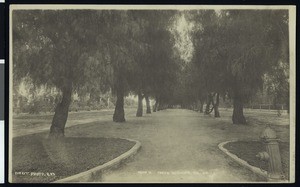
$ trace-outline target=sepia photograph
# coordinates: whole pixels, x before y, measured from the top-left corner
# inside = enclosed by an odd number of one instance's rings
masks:
[[[9,182],[14,183],[232,183],[295,183],[295,58],[296,6],[244,5],[111,5],[13,5],[9,6],[9,106]]]

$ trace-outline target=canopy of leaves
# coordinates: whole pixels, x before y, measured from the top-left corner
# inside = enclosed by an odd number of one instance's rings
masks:
[[[169,28],[174,18],[175,11],[166,11],[140,10],[138,11],[130,11],[132,18],[138,25],[140,29],[140,35],[135,38],[139,45],[134,54],[134,58],[137,65],[135,71],[131,75],[131,90],[135,93],[142,93],[153,96],[161,95],[163,92],[163,90],[170,89],[170,84],[164,84],[174,78],[167,75],[170,74],[174,75],[176,73],[174,67],[176,65],[173,60],[174,54],[173,49],[174,41],[172,41],[172,36],[169,30]],[[168,94],[169,90],[165,93]]]
[[[193,56],[190,63],[183,62],[174,46],[178,45],[178,36],[170,28],[182,14],[181,12],[168,10],[13,10],[13,50],[14,82],[28,76],[35,85],[45,85],[62,89],[67,85],[72,84],[73,89],[79,93],[96,92],[107,91],[111,88],[113,93],[118,89],[122,88],[127,93],[131,91],[135,93],[142,92],[170,103],[190,102],[210,92],[217,92],[221,94],[240,95],[247,101],[257,90],[262,87],[264,76],[267,72],[272,80],[284,81],[279,85],[286,85],[288,78],[279,67],[288,67],[288,12],[284,10],[195,10],[183,12],[189,21],[195,26],[186,37],[190,37],[193,45]],[[281,66],[279,62],[286,64]],[[277,74],[271,73],[276,70]]]
[[[241,96],[246,101],[256,93],[257,89],[262,88],[264,74],[275,66],[278,66],[278,62],[283,58],[287,59],[288,53],[288,20],[287,11],[281,10],[223,10],[221,11],[207,10],[192,12],[190,19],[194,21],[195,27],[193,33],[193,42],[195,50],[194,52],[193,61],[198,66],[198,81],[202,88],[208,92],[213,91],[221,93],[229,92],[232,95],[236,94]]]
[[[103,22],[105,19],[104,12],[85,10],[13,10],[13,44],[14,78],[18,80],[23,77],[28,76],[33,80],[36,85],[46,84],[50,86],[54,86],[61,89],[72,82],[74,88],[79,88],[83,85],[87,85],[90,80],[95,80],[100,79],[105,76],[99,76],[99,74],[106,72],[104,63],[106,63],[104,53],[98,53],[97,49],[103,36],[98,33],[104,33],[102,28],[103,24],[94,24]],[[99,73],[93,70],[100,71]]]

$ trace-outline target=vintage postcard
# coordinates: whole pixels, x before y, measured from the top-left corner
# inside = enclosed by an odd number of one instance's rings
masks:
[[[9,35],[10,53],[9,66],[10,70],[9,153],[9,182],[17,183],[158,183],[295,183],[295,54],[296,6],[280,6],[148,5],[10,5],[10,31]]]

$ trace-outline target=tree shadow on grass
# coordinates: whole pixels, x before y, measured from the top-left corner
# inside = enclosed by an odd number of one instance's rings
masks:
[[[262,169],[266,171],[268,171],[268,162],[260,161],[256,156],[259,152],[266,151],[265,146],[262,142],[258,141],[238,141],[236,142],[231,142],[223,146],[225,147],[228,151],[237,156],[243,160],[244,160],[249,163],[248,164]],[[287,142],[279,142],[279,147],[281,156],[282,166],[283,172],[287,181],[289,178],[289,165],[290,161],[289,152],[289,143]]]
[[[127,140],[115,138],[101,138],[79,137],[69,137],[59,140],[51,140],[39,135],[31,135],[14,138],[13,140],[12,171],[12,182],[33,182],[35,183],[50,182],[76,174],[88,170],[105,163],[121,155],[133,147],[135,143]]]

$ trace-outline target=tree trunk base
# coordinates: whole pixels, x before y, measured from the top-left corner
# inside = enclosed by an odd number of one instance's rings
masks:
[[[141,94],[138,94],[138,106],[136,114],[136,117],[142,117],[143,115],[143,101],[142,103],[143,98]]]
[[[136,117],[142,117],[142,115],[143,117],[142,112],[141,113],[140,111],[136,113]]]
[[[59,128],[54,126],[51,126],[49,135],[48,137],[52,139],[60,138],[64,138],[64,129]]]
[[[232,120],[233,124],[247,124],[246,120],[243,113],[243,102],[239,99],[241,98],[238,97],[234,98],[234,104],[233,102],[234,107],[233,111]]]
[[[151,110],[149,97],[147,96],[145,96],[146,104],[146,112],[147,114],[151,114]]]
[[[219,111],[215,111],[215,113],[214,117],[219,118],[220,116],[220,115]]]
[[[246,120],[244,116],[240,116],[238,117],[233,115],[232,118],[233,124],[247,124]]]
[[[113,116],[113,121],[116,122],[125,122],[125,115],[123,107],[122,109],[120,108],[116,108],[116,109]]]
[[[124,95],[122,89],[120,90],[118,90],[117,95],[117,99],[114,113],[113,117],[113,121],[116,122],[125,122],[125,118],[124,105]]]
[[[232,120],[233,124],[247,124],[246,120],[243,114],[243,108],[241,107],[236,107],[236,109],[235,107],[233,111]]]
[[[54,115],[52,121],[50,129],[49,136],[51,138],[63,138],[64,136],[64,131],[65,127],[68,117],[69,108],[71,101],[72,89],[72,85],[67,85],[69,86],[62,90],[63,94],[63,96],[61,102],[56,106]]]
[[[113,117],[113,121],[116,122],[125,122],[126,121],[124,115],[114,115]]]

